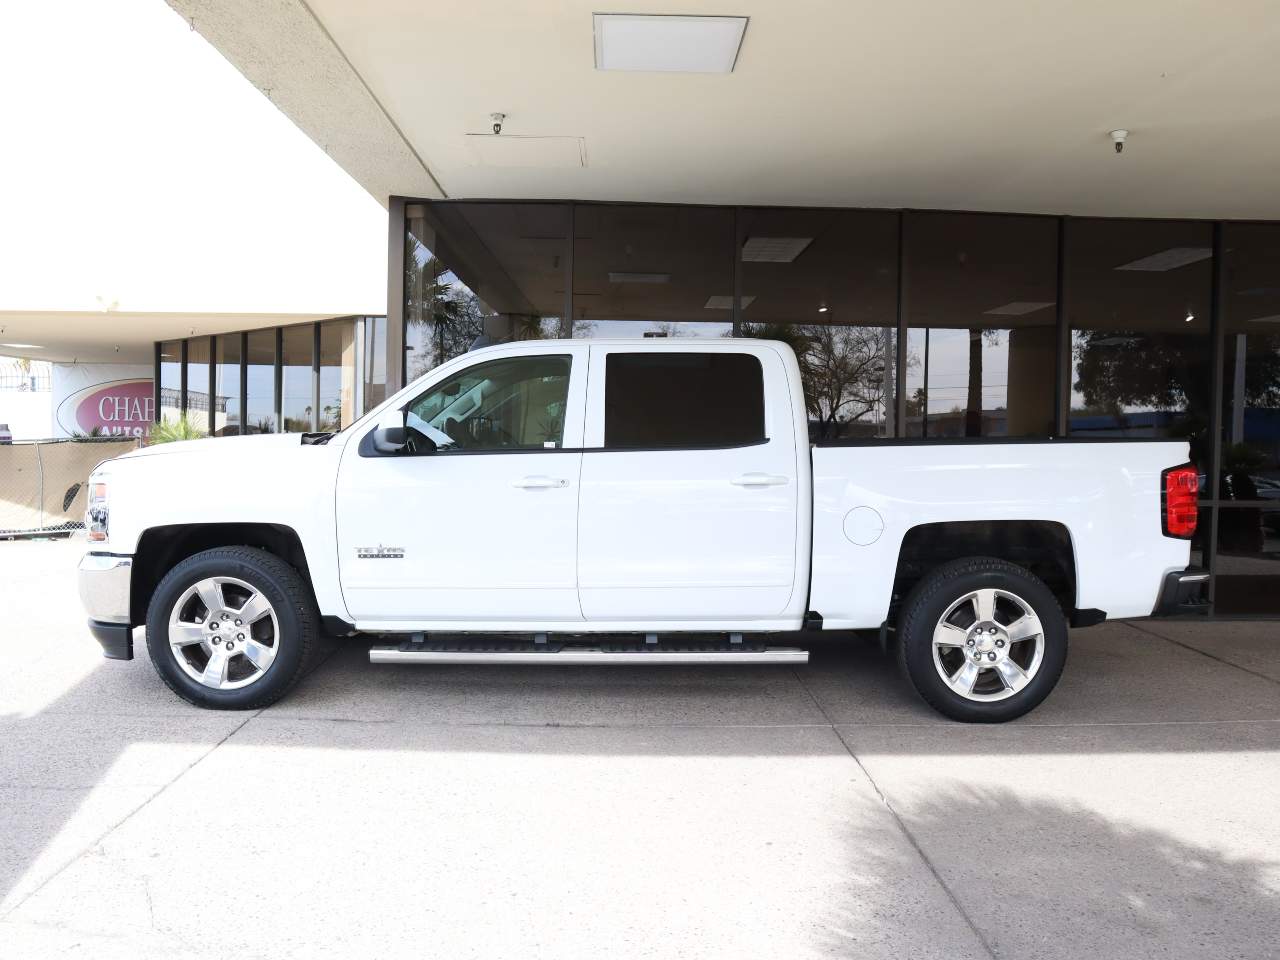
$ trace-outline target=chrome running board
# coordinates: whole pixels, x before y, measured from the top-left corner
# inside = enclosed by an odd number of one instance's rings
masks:
[[[414,640],[396,644],[372,645],[369,654],[370,663],[415,664],[456,664],[615,665],[641,666],[691,664],[802,664],[808,662],[808,650],[788,647],[771,647],[740,642],[722,643],[643,643],[609,644],[596,646],[554,642],[467,643]]]

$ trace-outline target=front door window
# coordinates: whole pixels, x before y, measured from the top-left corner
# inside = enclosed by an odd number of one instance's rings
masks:
[[[556,449],[562,446],[572,358],[566,355],[542,355],[494,360],[472,366],[432,387],[408,405],[406,423],[411,430],[430,439],[439,451],[512,450]]]

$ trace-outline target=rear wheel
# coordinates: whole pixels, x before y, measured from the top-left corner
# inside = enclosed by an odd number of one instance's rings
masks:
[[[151,661],[162,678],[180,697],[200,706],[221,709],[257,709],[282,697],[304,674],[315,646],[318,617],[306,585],[297,570],[274,555],[255,548],[229,547],[205,551],[184,560],[161,581],[150,602],[147,619],[147,640]]]
[[[1002,722],[1024,715],[1045,699],[1059,680],[1067,656],[1067,625],[1056,598],[1043,582],[1024,568],[993,558],[969,558],[942,565],[923,579],[906,598],[899,624],[899,657],[904,673],[926,702],[948,717],[968,722]]]

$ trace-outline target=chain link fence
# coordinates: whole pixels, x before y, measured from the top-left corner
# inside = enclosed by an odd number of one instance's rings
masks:
[[[113,437],[31,441],[0,444],[0,538],[67,532],[83,527],[87,496],[87,479],[93,468],[102,461],[138,448],[141,444],[139,439]]]

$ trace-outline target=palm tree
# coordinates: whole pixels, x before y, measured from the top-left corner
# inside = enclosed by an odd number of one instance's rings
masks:
[[[409,326],[430,330],[433,352],[430,362],[420,358],[409,373],[412,378],[466,351],[483,330],[485,308],[477,296],[456,278],[452,271],[414,237],[407,233],[405,262],[406,316]]]

